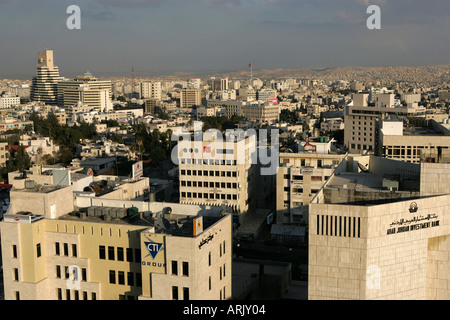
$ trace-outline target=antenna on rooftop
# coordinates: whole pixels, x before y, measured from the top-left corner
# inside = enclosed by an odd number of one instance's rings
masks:
[[[134,67],[132,67],[131,74],[131,87],[132,85],[131,94],[131,98],[133,98],[135,89],[135,72]]]

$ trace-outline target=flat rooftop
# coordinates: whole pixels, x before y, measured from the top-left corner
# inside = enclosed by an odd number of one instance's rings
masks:
[[[149,228],[154,227],[154,233],[165,234],[169,234],[174,236],[193,237],[193,229],[194,218],[199,217],[173,213],[167,214],[162,213],[159,217],[157,212],[139,212],[132,216],[127,212],[127,208],[95,207],[90,208],[80,208],[68,214],[59,217],[58,220],[77,221],[83,222],[137,226],[141,226],[145,228]],[[206,216],[202,215],[203,223],[203,230],[205,230],[223,218],[222,216]],[[122,217],[116,217],[112,215],[100,213],[93,214],[95,209],[104,210],[112,209],[122,211]]]
[[[374,205],[399,201],[420,197],[420,179],[400,179],[395,176],[361,172],[363,173],[347,173],[333,176],[323,190],[323,203],[330,204],[367,205]]]

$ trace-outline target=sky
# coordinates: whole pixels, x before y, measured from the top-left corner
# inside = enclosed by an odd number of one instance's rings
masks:
[[[312,68],[358,66],[414,66],[450,64],[450,1],[446,0],[190,0],[0,0],[0,78],[31,78],[36,73],[37,53],[46,49],[53,49],[55,62],[62,76],[71,77],[89,71],[97,76],[120,75],[129,75],[133,67],[137,77],[168,74],[179,72],[195,73],[232,72],[248,69],[250,61],[255,69]],[[379,5],[381,12],[381,30],[368,30],[366,23],[370,16],[367,12],[368,5]],[[69,30],[65,24],[70,16],[66,11],[69,5],[77,5],[81,10],[80,30]]]

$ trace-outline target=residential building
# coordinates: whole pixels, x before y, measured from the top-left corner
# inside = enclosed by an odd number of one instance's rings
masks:
[[[161,100],[162,98],[162,89],[161,82],[151,81],[153,82],[144,82],[140,83],[140,98],[142,99],[146,99]]]
[[[21,102],[20,101],[20,97],[10,92],[4,92],[0,97],[0,109],[7,109],[11,108],[15,106],[19,106]]]

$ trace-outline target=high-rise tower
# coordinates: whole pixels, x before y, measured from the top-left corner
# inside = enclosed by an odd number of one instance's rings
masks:
[[[38,53],[37,75],[33,78],[32,83],[30,90],[30,97],[32,101],[37,101],[44,102],[47,104],[57,104],[57,83],[65,79],[59,75],[59,68],[54,65],[53,54],[53,50],[47,50]]]

